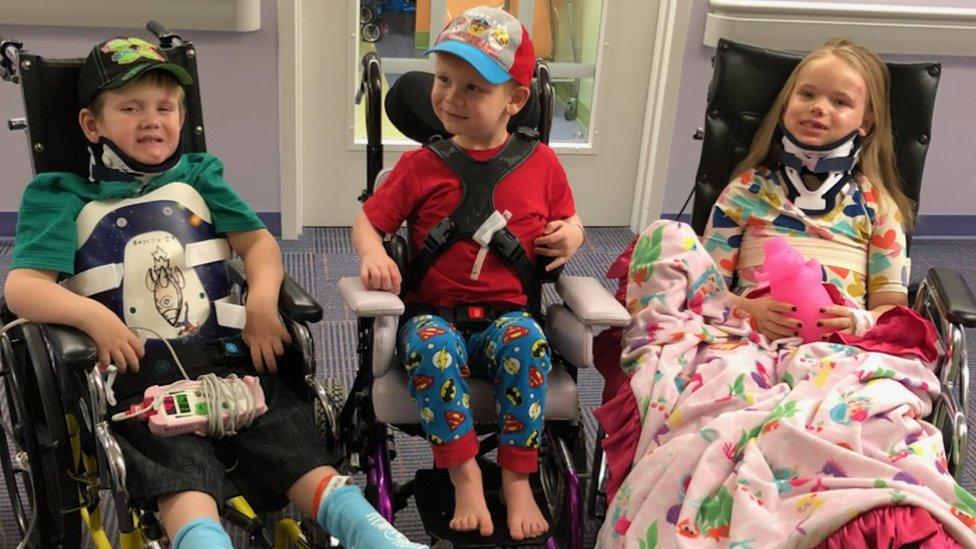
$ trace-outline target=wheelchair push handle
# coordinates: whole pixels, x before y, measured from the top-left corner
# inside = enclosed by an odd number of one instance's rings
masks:
[[[1,79],[17,83],[18,79],[17,74],[17,65],[20,52],[23,46],[22,42],[6,38],[0,34],[0,77]]]
[[[174,47],[178,47],[182,45],[182,40],[180,36],[172,32],[163,25],[155,20],[150,20],[146,25],[146,29],[152,33],[159,40],[161,48],[166,49]]]

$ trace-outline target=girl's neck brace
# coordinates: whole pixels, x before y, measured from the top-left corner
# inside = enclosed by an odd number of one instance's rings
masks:
[[[101,137],[98,143],[89,144],[90,160],[90,173],[89,180],[93,182],[100,181],[140,181],[145,184],[177,165],[182,155],[182,139],[173,154],[161,163],[156,165],[149,165],[143,164],[125,154],[114,142],[107,138]]]
[[[782,149],[779,154],[779,162],[789,197],[793,204],[807,214],[821,215],[834,209],[836,199],[840,192],[846,189],[853,178],[852,171],[858,161],[861,142],[857,129],[835,143],[817,147],[804,145],[781,124],[777,128],[782,137]],[[811,174],[823,182],[816,190],[808,190],[801,177],[805,174]]]

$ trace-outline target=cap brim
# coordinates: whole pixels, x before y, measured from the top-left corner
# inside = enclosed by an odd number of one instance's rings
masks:
[[[496,61],[476,47],[467,43],[453,40],[448,40],[435,45],[424,53],[428,54],[434,52],[441,52],[453,54],[468,62],[471,66],[475,68],[484,79],[490,83],[496,85],[504,83],[512,79],[511,75],[500,66]]]
[[[128,71],[117,77],[100,89],[111,89],[119,87],[125,84],[140,75],[150,70],[163,70],[172,74],[184,86],[192,85],[194,81],[191,75],[181,65],[167,62],[162,63],[143,63],[133,67]]]

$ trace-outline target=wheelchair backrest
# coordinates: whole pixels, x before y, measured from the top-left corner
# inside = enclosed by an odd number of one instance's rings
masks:
[[[733,176],[732,170],[747,154],[755,132],[793,69],[803,56],[754,47],[720,39],[713,61],[714,71],[708,92],[702,151],[696,176],[692,223],[695,232],[700,234],[704,231],[711,208],[721,192]],[[891,117],[897,168],[902,179],[905,193],[917,206],[925,159],[928,150],[935,99],[942,67],[937,63],[887,63],[891,78]]]
[[[77,85],[84,59],[51,59],[32,54],[24,50],[19,53],[21,82],[27,121],[27,130],[31,151],[34,173],[58,171],[72,172],[86,178],[89,174],[89,156],[86,140],[78,123],[78,114],[81,108],[77,98]],[[184,67],[194,79],[194,84],[185,87],[186,120],[182,132],[183,152],[205,152],[206,148],[196,63],[196,51],[192,43],[185,41],[182,45],[163,49],[171,61]]]
[[[420,143],[425,143],[434,137],[449,138],[453,135],[448,133],[434,112],[430,97],[434,79],[433,73],[415,71],[404,74],[398,78],[387,93],[385,101],[385,109],[392,124],[405,135],[411,139]],[[530,86],[531,95],[523,109],[509,120],[508,131],[513,134],[518,127],[539,128],[540,137],[543,133],[540,124],[542,109],[538,85]]]

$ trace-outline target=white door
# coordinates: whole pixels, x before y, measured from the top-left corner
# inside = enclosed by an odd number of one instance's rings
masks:
[[[285,238],[294,237],[303,226],[349,226],[360,208],[356,199],[365,184],[365,153],[362,111],[352,104],[359,81],[359,60],[365,51],[375,48],[380,54],[386,81],[407,70],[423,70],[430,65],[421,53],[428,42],[444,24],[449,10],[483,3],[503,6],[519,16],[533,35],[539,55],[547,57],[557,89],[557,106],[551,142],[567,171],[581,217],[591,226],[642,226],[659,215],[684,48],[690,2],[680,0],[465,0],[367,1],[279,0],[279,39],[281,94],[282,227]],[[388,123],[384,123],[385,166],[392,166],[402,150],[419,145],[405,142]],[[361,7],[379,5],[374,28],[363,25]]]

